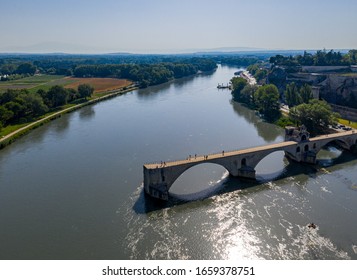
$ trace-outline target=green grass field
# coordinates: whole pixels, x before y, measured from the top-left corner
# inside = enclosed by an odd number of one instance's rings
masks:
[[[0,92],[3,92],[7,89],[27,89],[31,92],[35,92],[40,88],[44,89],[48,89],[52,86],[57,85],[65,85],[72,82],[68,81],[68,82],[63,78],[66,76],[60,75],[36,75],[34,76],[28,77],[16,80],[0,82]]]
[[[341,124],[352,127],[353,128],[357,129],[357,122],[353,122],[348,120],[342,119],[338,119],[338,122]]]
[[[340,74],[340,76],[355,77],[357,77],[357,73],[353,72],[351,73],[346,73]]]

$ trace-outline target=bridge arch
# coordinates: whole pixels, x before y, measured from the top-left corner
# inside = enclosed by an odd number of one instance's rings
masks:
[[[219,186],[219,182],[223,180],[228,174],[228,170],[221,164],[216,163],[212,162],[203,162],[191,166],[181,173],[171,184],[168,190],[171,195],[180,196],[184,195],[185,196],[200,193],[204,193],[210,190],[217,188]]]
[[[227,170],[230,174],[234,174],[234,172],[231,167],[232,166],[228,166],[223,162],[222,162],[215,160],[205,160],[207,161],[194,162],[181,166],[177,167],[170,171],[170,175],[165,177],[165,180],[161,180],[166,183],[166,187],[168,191],[174,183],[180,176],[193,167],[199,166],[205,164],[213,164],[218,165],[222,167]]]
[[[339,139],[332,139],[325,141],[322,142],[315,146],[316,147],[315,150],[316,154],[323,148],[328,145],[334,143],[338,145],[340,147],[347,150],[350,150],[351,146],[345,139],[341,138]],[[315,142],[314,144],[316,144]]]
[[[278,150],[268,154],[259,161],[255,167],[255,176],[258,181],[263,181],[272,180],[278,177],[282,174],[283,174],[286,167],[289,164],[286,159],[286,152],[282,150]]]
[[[297,150],[298,149],[294,147],[286,148],[284,148],[286,147],[273,149],[263,152],[260,153],[255,156],[254,160],[252,160],[248,161],[247,165],[253,168],[256,168],[257,165],[268,156],[276,152],[280,152],[279,151],[287,153],[294,154]]]

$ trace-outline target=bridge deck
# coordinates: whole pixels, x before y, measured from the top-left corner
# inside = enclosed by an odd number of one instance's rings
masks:
[[[191,159],[180,160],[174,161],[165,162],[165,166],[161,165],[161,163],[159,163],[145,164],[144,167],[148,169],[154,169],[160,167],[169,167],[176,166],[189,163],[193,163],[209,161],[213,159],[224,158],[238,155],[247,154],[255,152],[261,152],[259,151],[269,150],[277,148],[288,147],[286,146],[296,145],[297,143],[293,141],[288,141],[284,142],[254,147],[240,150],[232,151],[225,151],[223,156],[223,153],[209,154],[207,159],[206,160],[204,155],[200,155],[195,158],[191,156]]]
[[[312,138],[309,139],[310,142],[312,142],[326,139],[341,138],[339,137],[350,136],[352,134],[356,133],[356,130],[351,130],[349,131],[340,132],[336,133],[323,135]]]
[[[256,152],[260,152],[266,150],[277,149],[299,144],[297,142],[291,141],[284,141],[286,142],[277,143],[266,145],[249,148],[233,151],[228,151],[223,153],[209,154],[207,160],[203,154],[195,157],[190,156],[192,157],[189,159],[173,161],[165,162],[164,166],[159,163],[146,164],[143,166],[147,169],[151,169],[176,166],[190,163],[207,162],[211,160],[228,157]],[[353,130],[351,131],[341,132],[319,136],[312,138],[308,141],[306,143],[318,141],[322,140],[339,138],[353,134],[357,131]]]

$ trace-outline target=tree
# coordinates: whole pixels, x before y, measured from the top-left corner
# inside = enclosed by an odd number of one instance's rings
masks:
[[[86,99],[92,95],[94,91],[94,88],[88,84],[82,84],[78,86],[78,93],[80,97],[80,98],[84,98]]]
[[[299,91],[297,87],[294,82],[292,82],[286,86],[285,95],[285,99],[288,106],[291,107],[295,106],[302,103],[302,99],[299,94]]]
[[[0,125],[5,125],[13,116],[14,115],[12,111],[7,109],[6,107],[2,106],[0,106]]]
[[[268,70],[264,69],[259,69],[255,72],[254,76],[258,82],[262,81],[263,80],[267,77],[268,73]]]
[[[234,77],[231,79],[232,87],[232,95],[233,95],[235,99],[239,100],[241,98],[239,97],[242,89],[247,85],[247,81],[243,78],[239,77]]]
[[[270,85],[265,85],[258,88],[254,95],[255,102],[258,107],[260,113],[263,114],[266,119],[271,120],[276,120],[280,115],[279,97],[279,93],[278,89],[275,85],[269,84]]]
[[[26,106],[23,105],[24,102],[25,101],[20,98],[17,97],[14,101],[7,102],[4,106],[5,108],[13,113],[11,120],[16,120],[21,118],[25,116]]]
[[[49,107],[52,108],[60,106],[67,104],[68,98],[68,94],[67,90],[63,88],[63,86],[56,85],[52,87],[51,87],[47,93],[47,96],[48,104],[45,104]]]
[[[328,129],[329,125],[335,125],[337,122],[338,114],[333,112],[331,107],[326,101],[322,101],[315,99],[311,99],[308,104],[304,103],[290,109],[289,115],[291,119],[297,122],[297,124],[304,124],[309,132],[316,135],[316,134],[325,132]]]
[[[353,49],[354,50],[349,50],[348,55],[350,63],[351,64],[356,64],[357,62],[357,50]]]
[[[9,75],[13,74],[16,70],[16,65],[12,64],[5,64],[0,67],[0,73],[5,75]]]
[[[68,102],[71,102],[79,98],[80,98],[79,94],[77,90],[72,88],[67,88],[69,89],[66,89],[68,96]]]
[[[309,84],[304,84],[300,89],[300,91],[299,91],[302,103],[309,103],[310,100],[314,98],[313,97],[311,86],[307,85]]]
[[[258,87],[257,85],[252,85],[248,84],[240,91],[239,100],[237,100],[243,103],[247,103],[246,104],[250,105],[254,104],[254,93],[257,91]]]
[[[19,65],[16,71],[16,73],[21,74],[27,74],[34,75],[36,71],[36,67],[31,63],[24,63]]]
[[[33,116],[37,116],[42,115],[48,111],[48,107],[45,105],[43,100],[41,96],[37,93],[29,93],[25,95],[21,95],[21,98],[25,101],[24,104],[26,107],[26,115]]]

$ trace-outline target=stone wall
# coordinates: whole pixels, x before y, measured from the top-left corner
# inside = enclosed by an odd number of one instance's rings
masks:
[[[357,101],[357,76],[345,76],[337,74],[329,74],[326,79],[322,82],[317,85],[320,86],[320,97],[330,103],[337,104],[346,104],[353,105],[350,102],[352,95]]]
[[[303,72],[314,73],[320,73],[331,72],[350,71],[350,66],[302,66],[302,70]]]
[[[340,114],[342,118],[347,119],[352,121],[357,122],[357,109],[350,108],[348,107],[331,104],[331,106],[335,112],[339,113]]]

